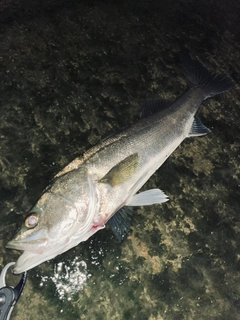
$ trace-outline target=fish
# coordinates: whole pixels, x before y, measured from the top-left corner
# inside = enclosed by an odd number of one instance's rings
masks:
[[[159,204],[168,201],[168,197],[164,192],[157,188],[139,192],[140,189],[181,143],[185,138],[203,136],[211,132],[196,115],[203,101],[232,88],[235,84],[231,78],[209,72],[200,62],[189,55],[183,55],[181,59],[183,68],[183,72],[187,80],[188,88],[179,98],[172,102],[161,99],[149,99],[143,103],[139,120],[134,124],[103,140],[82,155],[71,162],[54,177],[37,202],[29,212],[15,238],[7,243],[6,247],[8,248],[22,251],[14,267],[13,273],[19,274],[33,268],[44,262],[53,258],[87,240],[97,232],[109,225],[118,240],[122,240],[129,230],[131,226],[132,207]]]

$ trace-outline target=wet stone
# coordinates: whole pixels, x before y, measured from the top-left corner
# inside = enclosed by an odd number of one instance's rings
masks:
[[[189,51],[198,58],[213,72],[227,74],[239,84],[239,3],[222,1],[127,1],[116,3],[109,1],[15,1],[0,3],[0,80],[0,228],[1,268],[10,261],[16,261],[19,253],[5,248],[6,243],[14,236],[27,213],[54,175],[72,160],[109,135],[139,119],[141,105],[146,99],[161,97],[172,101],[186,90],[186,84],[179,61],[182,52]],[[240,180],[239,160],[240,92],[236,89],[205,102],[198,116],[213,133],[205,137],[187,139],[150,180],[143,189],[161,188],[171,199],[165,204],[134,209],[131,231],[120,244],[108,229],[100,231],[87,241],[28,272],[27,285],[12,315],[13,320],[25,319],[122,320],[128,319],[147,320],[215,320],[238,320],[240,308],[239,262],[240,222],[239,218]]]

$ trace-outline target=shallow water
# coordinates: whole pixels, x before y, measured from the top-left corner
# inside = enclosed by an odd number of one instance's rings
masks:
[[[166,204],[134,209],[131,232],[120,244],[108,229],[99,232],[86,242],[28,272],[27,284],[12,316],[12,320],[29,319],[136,319],[141,320],[240,319],[239,235],[240,227],[239,211],[240,201],[239,138],[240,134],[239,53],[239,5],[234,2],[229,6],[225,2],[191,1],[177,2],[171,1],[127,2],[114,4],[109,1],[40,2],[16,2],[0,5],[0,73],[1,77],[0,96],[0,163],[1,169],[0,192],[0,266],[16,260],[19,253],[5,249],[6,243],[14,236],[29,209],[37,200],[52,177],[69,162],[105,137],[137,119],[142,101],[158,96],[174,101],[187,87],[179,61],[181,53],[187,50],[200,59],[210,70],[230,75],[237,83],[235,89],[204,102],[200,115],[204,124],[213,131],[206,137],[186,140],[143,188],[161,188],[171,199]],[[16,278],[9,276],[9,284],[15,283]]]

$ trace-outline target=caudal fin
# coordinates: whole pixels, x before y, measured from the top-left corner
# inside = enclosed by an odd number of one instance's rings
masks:
[[[223,75],[218,75],[210,72],[198,61],[193,59],[188,55],[182,55],[181,60],[184,74],[188,81],[189,86],[193,87],[198,86],[203,88],[206,94],[205,99],[214,96],[230,89],[234,86],[233,80]]]

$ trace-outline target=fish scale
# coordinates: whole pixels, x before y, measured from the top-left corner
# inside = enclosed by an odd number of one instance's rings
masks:
[[[232,80],[224,76],[212,74],[197,61],[186,55],[182,59],[184,73],[188,81],[188,90],[174,102],[159,100],[150,100],[145,102],[141,112],[142,118],[133,125],[104,140],[80,157],[74,160],[55,176],[36,204],[30,211],[21,229],[14,239],[7,244],[8,248],[15,249],[23,251],[14,268],[14,273],[20,273],[28,270],[66,251],[84,241],[103,228],[108,222],[118,240],[122,239],[129,230],[131,213],[129,206],[151,205],[166,202],[169,198],[159,189],[153,189],[137,193],[143,185],[166,160],[186,137],[202,136],[210,132],[195,115],[200,107],[201,103],[208,98],[232,88],[234,84]]]

